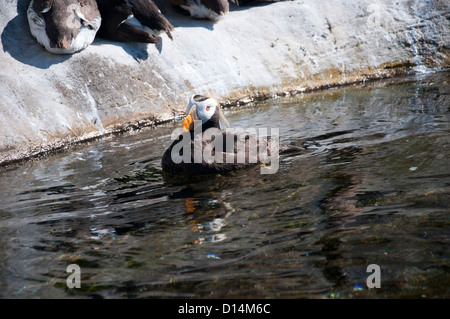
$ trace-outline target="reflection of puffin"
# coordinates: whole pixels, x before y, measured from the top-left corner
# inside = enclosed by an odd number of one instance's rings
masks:
[[[226,15],[229,11],[229,4],[228,0],[171,0],[172,5],[177,9],[182,12],[194,18],[201,19],[206,19],[215,20],[220,17]]]
[[[161,32],[165,32],[170,39],[173,40],[172,36],[170,32],[174,29],[171,24],[158,8],[156,4],[151,0],[97,0],[98,6],[103,20],[98,35],[110,40],[122,42],[133,42],[156,43],[161,39],[157,37]]]
[[[179,135],[165,152],[162,158],[162,170],[174,174],[192,175],[220,173],[240,169],[267,162],[267,157],[265,160],[259,157],[265,152],[272,160],[271,153],[274,149],[281,152],[292,150],[292,147],[280,147],[277,140],[269,137],[258,137],[242,130],[227,129],[229,125],[221,110],[220,104],[216,99],[199,95],[194,95],[190,99],[186,112],[187,115],[183,123],[183,134]],[[227,142],[231,144],[227,150]],[[186,150],[191,153],[184,154]],[[196,148],[202,150],[196,152]],[[205,160],[205,156],[211,156]],[[210,161],[212,156],[215,160]],[[200,157],[195,157],[200,153]]]
[[[50,52],[56,54],[70,54],[82,50],[92,43],[99,28],[101,23],[101,17],[95,0],[31,0],[27,13],[31,33],[37,40],[42,45]]]

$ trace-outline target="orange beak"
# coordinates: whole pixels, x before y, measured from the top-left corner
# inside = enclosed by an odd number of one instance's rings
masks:
[[[191,130],[193,130],[194,126],[194,122],[193,117],[190,113],[189,115],[187,115],[182,125],[182,133],[187,132]]]

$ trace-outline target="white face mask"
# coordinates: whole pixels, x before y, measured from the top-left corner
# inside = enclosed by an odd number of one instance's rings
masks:
[[[217,110],[219,114],[219,125],[220,129],[225,129],[229,127],[229,123],[223,114],[220,108],[220,103],[216,99],[199,95],[193,95],[190,99],[186,110],[186,114],[194,113],[194,119],[199,119],[204,123],[211,119],[214,114]]]
[[[214,104],[210,103],[202,103],[204,104],[197,105],[197,115],[202,121],[202,123],[204,123],[208,121],[214,114],[216,110],[216,106]],[[206,102],[213,102],[209,99],[207,100],[204,101]]]

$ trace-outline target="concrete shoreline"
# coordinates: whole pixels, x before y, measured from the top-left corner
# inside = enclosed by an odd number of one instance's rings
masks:
[[[183,112],[189,95],[196,93],[213,95],[228,106],[278,95],[293,94],[395,76],[412,71],[448,69],[450,65],[450,7],[445,0],[423,1],[316,1],[289,1],[265,5],[238,8],[234,6],[227,16],[215,23],[190,19],[176,14],[169,7],[160,6],[175,28],[172,42],[164,35],[160,45],[114,43],[99,39],[82,52],[69,56],[54,56],[39,46],[29,32],[25,14],[28,1],[0,2],[0,91],[2,98],[0,106],[0,165],[14,162],[76,143],[127,130],[169,121]]]

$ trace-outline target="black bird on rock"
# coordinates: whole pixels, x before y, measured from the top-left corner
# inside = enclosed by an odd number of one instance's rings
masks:
[[[221,17],[225,15],[229,12],[229,4],[228,0],[171,0],[172,5],[179,11],[193,18],[200,19],[205,19],[216,20]]]
[[[244,6],[253,4],[266,3],[270,3],[283,1],[285,0],[236,0],[236,4],[240,6]]]
[[[156,43],[161,39],[157,36],[164,31],[171,40],[174,40],[170,32],[174,30],[173,26],[161,12],[155,3],[151,0],[96,0],[102,17],[102,24],[100,29],[98,35],[104,38],[115,41],[124,42],[133,42]]]
[[[32,0],[28,6],[27,15],[31,33],[37,40],[48,51],[55,54],[71,54],[82,50],[92,43],[101,24],[101,17],[95,0]]]

